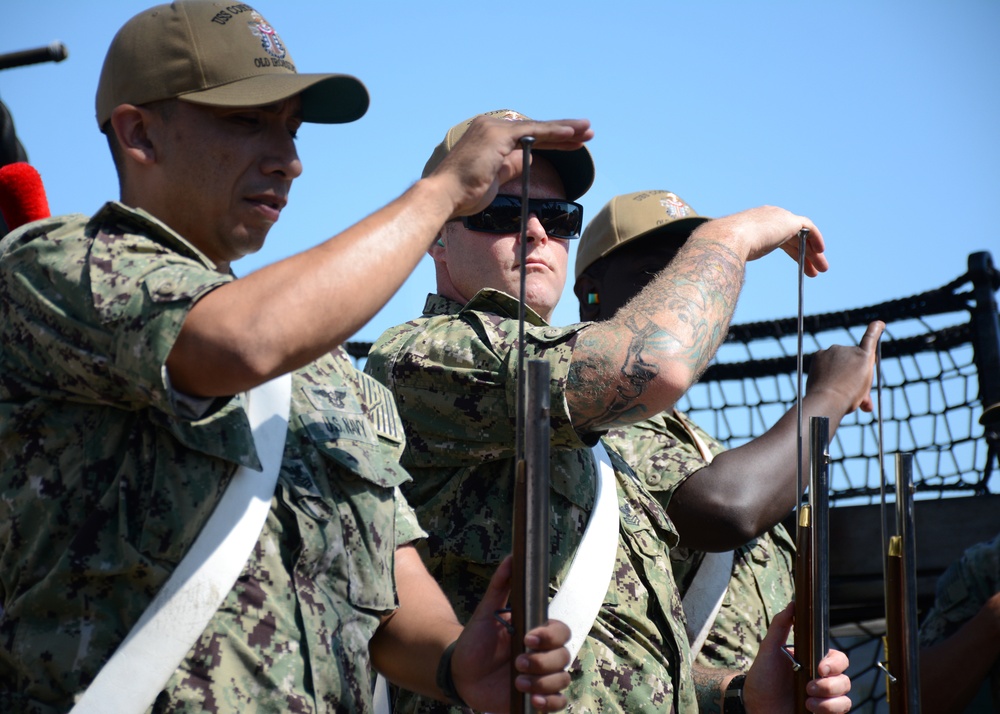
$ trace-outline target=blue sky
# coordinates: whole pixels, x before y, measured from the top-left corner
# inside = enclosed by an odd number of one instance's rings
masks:
[[[684,1],[589,3],[520,2],[331,3],[264,0],[255,4],[285,40],[300,71],[337,71],[355,74],[365,82],[373,99],[367,116],[350,126],[306,126],[298,145],[306,168],[264,250],[234,266],[240,275],[318,243],[397,196],[418,177],[424,161],[451,125],[481,111],[510,107],[535,118],[586,117],[593,122],[597,181],[581,202],[590,217],[614,194],[649,189],[672,189],[702,214],[718,216],[769,202],[812,217],[827,239],[831,271],[806,285],[806,312],[841,310],[910,295],[944,284],[964,272],[968,253],[987,249],[1000,261],[995,215],[1000,195],[1000,3],[995,0],[786,2]],[[67,61],[0,71],[0,97],[9,107],[31,160],[43,175],[53,213],[92,212],[117,194],[116,177],[94,119],[93,96],[104,53],[117,27],[149,3],[118,0],[97,3],[14,0],[6,3],[0,53],[63,41],[70,51]],[[751,264],[736,321],[795,315],[796,285],[793,261],[777,253]],[[373,340],[387,327],[417,315],[434,277],[427,258],[398,294],[354,339]],[[553,322],[564,324],[577,320],[575,303],[569,285]]]

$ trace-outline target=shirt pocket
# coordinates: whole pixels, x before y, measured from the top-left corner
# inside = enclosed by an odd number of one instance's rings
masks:
[[[395,459],[393,450],[382,443],[371,421],[362,411],[351,390],[332,390],[323,395],[311,393],[310,402],[319,407],[296,415],[306,449],[314,451],[315,472],[308,477],[301,474],[289,486],[298,510],[321,523],[322,539],[312,546],[304,545],[301,556],[336,570],[340,569],[346,581],[346,597],[355,606],[381,612],[393,609],[396,605],[393,571],[396,545],[396,487],[410,478]]]

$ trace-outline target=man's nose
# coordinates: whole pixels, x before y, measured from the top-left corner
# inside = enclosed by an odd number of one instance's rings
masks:
[[[267,154],[262,165],[262,169],[266,174],[279,173],[289,180],[297,178],[302,173],[303,167],[298,155],[296,146],[292,136],[285,131],[279,131],[278,134],[269,145]]]
[[[535,241],[544,242],[548,242],[548,236],[544,228],[535,213],[529,213],[527,227],[525,233],[527,242],[530,243]]]

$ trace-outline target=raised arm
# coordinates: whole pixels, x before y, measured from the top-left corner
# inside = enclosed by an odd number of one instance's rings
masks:
[[[609,320],[592,325],[582,332],[573,356],[568,398],[576,429],[584,433],[632,423],[671,408],[707,366],[725,336],[743,281],[745,264],[780,247],[796,259],[798,251],[797,233],[804,227],[810,229],[805,263],[807,275],[814,276],[827,269],[823,238],[811,220],[776,207],[764,206],[704,223],[694,231],[674,260],[649,284]]]
[[[446,220],[480,210],[491,201],[499,185],[520,173],[519,138],[534,135],[539,148],[573,150],[593,135],[586,120],[512,122],[482,117],[478,119],[434,173],[416,183],[398,199],[338,235],[314,247],[216,289],[198,301],[192,309],[166,362],[173,386],[186,394],[209,397],[237,393],[306,364],[344,342],[380,309],[412,271]]]
[[[696,550],[719,551],[733,549],[760,535],[781,521],[796,504],[797,419],[794,407],[763,435],[741,446],[720,454],[708,465],[694,473],[680,485],[670,500],[668,511],[678,530],[683,544]],[[836,346],[817,352],[813,358],[802,406],[804,424],[812,416],[828,416],[832,436],[843,417],[859,408],[871,412],[872,406],[870,395],[877,344],[885,323],[871,322],[857,347]],[[803,473],[808,473],[808,453],[803,452]]]

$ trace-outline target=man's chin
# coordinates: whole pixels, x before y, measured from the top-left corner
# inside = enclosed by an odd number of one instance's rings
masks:
[[[553,298],[550,293],[546,292],[542,294],[532,293],[529,286],[526,296],[526,303],[540,316],[548,322],[551,318],[553,312],[558,302],[558,298]]]
[[[269,224],[267,227],[246,231],[236,238],[234,243],[238,248],[240,254],[239,258],[251,255],[260,251],[263,247],[272,224]]]

